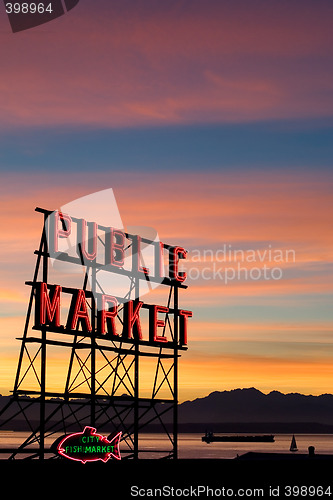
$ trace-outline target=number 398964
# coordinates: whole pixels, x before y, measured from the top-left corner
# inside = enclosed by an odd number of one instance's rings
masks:
[[[17,2],[13,3],[9,2],[5,4],[6,8],[6,13],[11,14],[35,14],[52,13],[53,11],[52,7],[52,3],[47,4],[41,3],[19,3]]]

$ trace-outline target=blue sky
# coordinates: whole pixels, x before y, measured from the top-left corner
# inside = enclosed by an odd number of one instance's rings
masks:
[[[33,170],[71,169],[71,171],[97,169],[103,171],[122,168],[156,170],[161,170],[165,168],[193,170],[208,169],[214,170],[242,168],[246,167],[260,169],[303,169],[318,171],[318,175],[328,174],[332,167],[331,162],[333,155],[333,125],[331,120],[321,120],[294,121],[290,120],[242,124],[206,125],[105,129],[94,129],[75,127],[57,127],[18,129],[2,133],[0,139],[1,151],[0,155],[2,172],[13,168],[18,171]]]

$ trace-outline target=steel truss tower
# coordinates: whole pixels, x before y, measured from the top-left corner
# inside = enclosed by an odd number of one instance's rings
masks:
[[[52,212],[39,208],[35,209],[45,217],[39,248],[35,251],[36,265],[32,281],[26,282],[31,289],[25,324],[21,344],[13,393],[5,407],[0,411],[0,429],[12,428],[8,424],[14,420],[24,433],[20,445],[0,449],[0,453],[10,460],[17,459],[59,459],[51,445],[59,435],[82,430],[87,425],[98,428],[98,432],[110,435],[114,432],[122,431],[121,451],[122,459],[157,458],[178,458],[178,428],[177,415],[178,393],[178,363],[181,350],[188,349],[179,342],[179,290],[188,288],[181,283],[168,278],[163,280],[162,285],[167,292],[165,299],[168,310],[165,316],[163,335],[167,334],[173,341],[156,343],[153,347],[148,341],[136,339],[127,340],[121,337],[117,341],[96,336],[96,315],[94,293],[102,291],[98,278],[99,268],[97,264],[92,263],[84,267],[82,288],[85,292],[86,302],[91,311],[92,333],[88,336],[79,329],[74,333],[47,326],[37,327],[33,325],[33,309],[38,282],[48,283],[50,272],[50,256],[47,243],[48,217]],[[128,272],[129,294],[135,290],[135,300],[139,300],[141,276]],[[159,432],[159,446],[151,449],[140,439],[145,431]],[[63,382],[59,380],[57,391],[49,389],[49,367],[56,366],[55,374],[62,374]],[[75,289],[62,285],[62,293],[70,295]],[[120,309],[116,320],[122,324]]]

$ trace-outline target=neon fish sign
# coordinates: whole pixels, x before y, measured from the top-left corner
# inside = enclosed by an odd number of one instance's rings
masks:
[[[104,436],[97,433],[95,428],[86,426],[82,432],[70,434],[64,437],[57,446],[57,451],[61,456],[74,461],[79,461],[82,463],[91,462],[100,460],[106,463],[111,457],[117,460],[121,459],[119,444],[122,432],[118,432],[110,441]]]

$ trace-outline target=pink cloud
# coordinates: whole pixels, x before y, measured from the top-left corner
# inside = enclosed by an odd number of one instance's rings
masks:
[[[78,10],[73,14],[55,21],[52,25],[40,27],[15,37],[8,35],[10,49],[2,59],[1,106],[3,119],[7,125],[55,125],[126,126],[176,124],[207,122],[228,122],[283,118],[330,116],[332,112],[332,74],[328,62],[332,58],[331,7],[319,8],[314,4],[298,9],[289,4],[284,6],[259,3],[257,8],[243,2],[240,10],[224,2],[207,4],[203,7],[191,2],[186,9],[143,8],[103,11]]]

